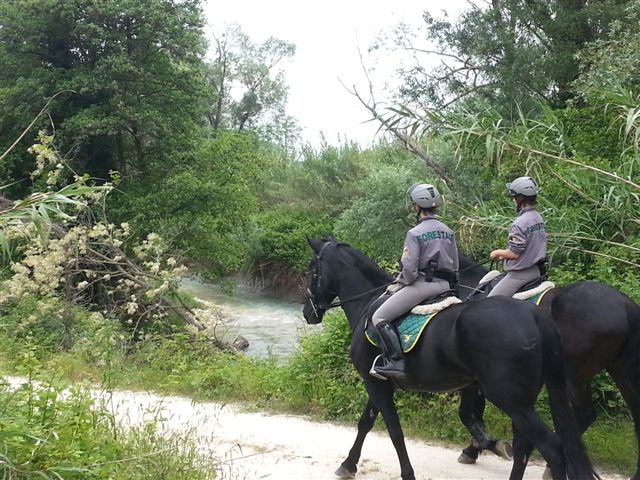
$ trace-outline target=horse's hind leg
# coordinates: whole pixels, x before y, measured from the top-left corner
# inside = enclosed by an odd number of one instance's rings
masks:
[[[520,431],[512,421],[513,441],[513,465],[509,480],[518,480],[522,479],[530,456],[534,446]]]
[[[597,415],[591,394],[591,378],[585,379],[584,378],[578,379],[578,375],[574,375],[575,378],[569,378],[569,384],[568,388],[571,393],[571,404],[579,430],[580,434],[584,434],[591,424],[595,422]],[[547,465],[543,478],[551,478],[550,468]]]
[[[498,441],[491,439],[486,435],[483,417],[485,406],[485,397],[479,385],[475,384],[464,388],[460,392],[460,399],[459,416],[462,422],[472,435],[472,442],[462,453],[458,458],[458,462],[468,464],[475,463],[479,454],[483,450],[488,450],[503,458],[510,459],[512,454],[511,446],[506,442],[499,440]]]
[[[524,473],[524,469],[521,464],[527,460],[531,450],[531,445],[535,446],[544,458],[551,471],[552,480],[566,480],[566,468],[562,443],[559,437],[546,426],[532,407],[525,410],[514,413],[506,411],[511,416],[514,433],[514,463],[511,474],[510,480],[521,480]]]
[[[358,422],[358,431],[355,442],[350,450],[347,458],[342,463],[335,473],[340,478],[346,479],[354,477],[357,471],[357,464],[360,458],[363,444],[366,437],[369,432],[373,427],[378,414],[378,410],[373,405],[369,399]]]
[[[595,422],[597,415],[593,402],[591,391],[591,383],[592,377],[577,379],[577,375],[571,375],[569,371],[568,378],[568,387],[571,394],[571,403],[581,435]]]
[[[623,366],[617,365],[613,368],[609,369],[609,372],[618,386],[623,396],[632,415],[637,443],[638,455],[635,474],[630,478],[633,480],[640,480],[640,386],[634,384],[633,378],[631,378],[627,368]]]

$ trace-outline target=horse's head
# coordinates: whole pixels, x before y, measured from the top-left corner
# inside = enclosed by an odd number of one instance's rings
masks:
[[[324,314],[332,301],[337,295],[335,288],[331,283],[332,276],[330,271],[331,267],[323,258],[326,250],[337,244],[337,242],[331,238],[315,239],[306,238],[314,252],[314,257],[311,261],[308,270],[306,295],[303,310],[304,317],[309,324],[317,324],[321,322]]]
[[[357,322],[360,317],[360,313],[366,308],[371,300],[379,295],[384,287],[393,281],[393,277],[380,267],[372,260],[354,248],[331,237],[326,237],[320,240],[314,239],[307,239],[314,253],[314,257],[310,264],[308,273],[306,297],[303,312],[304,316],[308,323],[315,324],[320,323],[326,310],[333,307],[342,306],[350,322]],[[337,297],[341,297],[339,302],[332,302]]]

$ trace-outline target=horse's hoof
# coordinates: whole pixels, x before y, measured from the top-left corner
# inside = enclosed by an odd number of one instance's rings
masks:
[[[543,480],[552,480],[552,474],[551,469],[547,466],[544,471],[542,476]]]
[[[342,479],[354,478],[356,473],[356,471],[351,471],[342,465],[334,472],[336,476]]]
[[[513,452],[511,444],[502,440],[498,440],[495,445],[495,452],[498,456],[507,460],[513,460]]]
[[[458,463],[465,464],[475,464],[477,460],[473,458],[463,452],[458,458]]]

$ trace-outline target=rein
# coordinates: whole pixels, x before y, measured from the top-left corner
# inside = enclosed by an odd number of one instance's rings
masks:
[[[374,288],[370,289],[348,298],[330,302],[329,304],[319,303],[315,302],[315,296],[309,287],[307,289],[307,294],[310,304],[316,315],[318,314],[318,310],[326,311],[330,309],[338,307],[386,287],[395,282],[395,278],[394,280]],[[490,262],[493,264],[491,259],[476,263],[458,272],[461,273],[479,266],[484,265]],[[325,248],[334,242],[327,242],[322,247],[316,256],[318,267],[321,261]],[[463,285],[459,285],[471,290],[482,291],[474,287]],[[318,278],[320,273],[316,273]]]
[[[344,304],[349,302],[360,298],[368,294],[376,291],[380,289],[388,286],[396,281],[389,282],[369,290],[365,291],[353,296],[343,300],[334,301],[327,305],[323,304],[317,304],[317,307],[323,310],[328,310],[332,308],[338,307]],[[306,292],[311,295],[310,289]]]
[[[462,273],[477,267],[480,266],[484,265],[491,262],[493,265],[494,261],[490,259],[484,261],[476,263],[468,267],[458,271],[460,272],[458,273]],[[492,266],[491,269],[493,268]]]
[[[472,265],[459,271],[459,273],[462,273],[480,266],[484,265],[488,263],[491,263],[490,270],[493,270],[494,261],[490,259],[484,261],[472,264]],[[478,288],[467,285],[461,284],[459,284],[459,286],[477,292],[482,292],[483,290],[478,289]]]

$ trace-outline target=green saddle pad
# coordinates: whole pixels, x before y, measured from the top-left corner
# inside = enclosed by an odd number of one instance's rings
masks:
[[[421,315],[410,313],[398,321],[397,326],[401,343],[405,353],[411,351],[417,342],[430,320],[440,312],[436,312],[425,315]],[[382,349],[382,344],[375,328],[372,323],[368,322],[365,334],[370,343]]]
[[[556,287],[550,287],[545,290],[527,299],[527,301],[529,301],[535,304],[535,305],[539,305],[544,295],[554,288]]]

